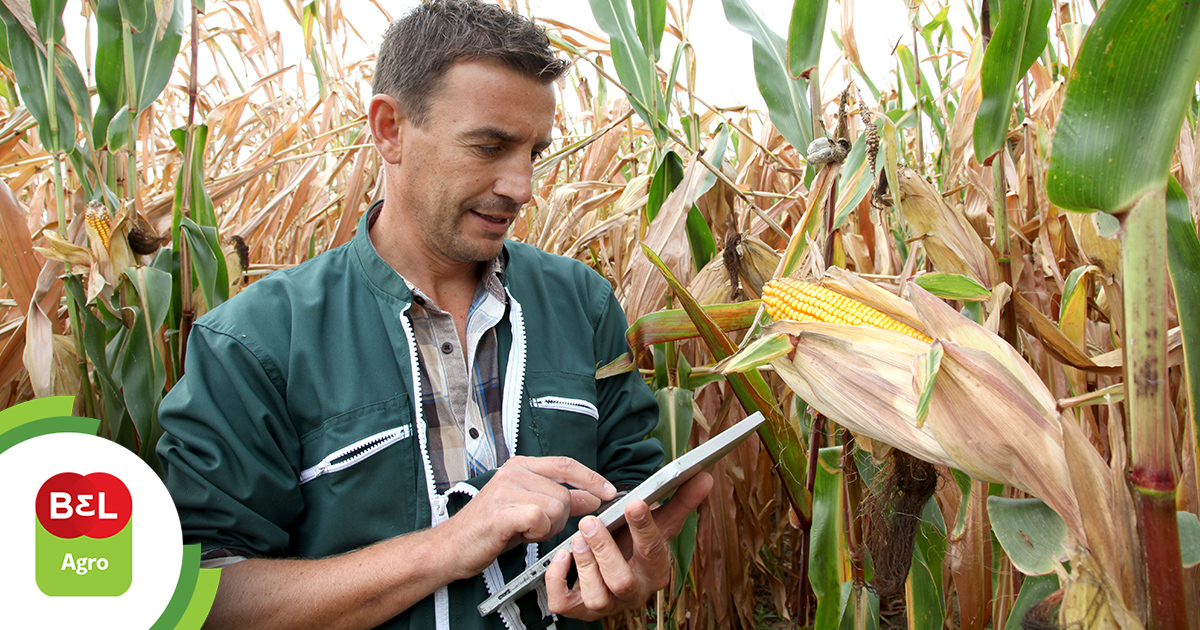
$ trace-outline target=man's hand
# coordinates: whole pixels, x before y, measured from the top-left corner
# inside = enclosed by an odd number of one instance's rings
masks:
[[[596,510],[602,502],[616,497],[616,489],[600,475],[572,459],[565,457],[513,457],[506,462],[471,500],[453,517],[435,529],[445,528],[453,541],[448,547],[459,558],[452,579],[464,579],[478,574],[503,552],[522,542],[540,542],[548,539],[563,529],[569,517],[587,514]],[[561,484],[567,484],[576,489],[566,488]]]
[[[560,552],[547,570],[545,576],[550,609],[557,614],[587,620],[593,620],[643,604],[651,594],[668,584],[671,570],[669,542],[678,534],[686,518],[709,493],[713,482],[710,474],[702,472],[680,487],[670,501],[652,513],[644,501],[631,501],[625,508],[627,526],[617,538],[629,537],[627,541],[616,541],[596,517],[586,517],[580,521],[580,533],[573,540],[572,553]],[[568,588],[567,577],[572,557],[577,566],[578,580],[573,588]],[[622,548],[630,548],[620,542],[631,543],[631,553],[623,553]]]

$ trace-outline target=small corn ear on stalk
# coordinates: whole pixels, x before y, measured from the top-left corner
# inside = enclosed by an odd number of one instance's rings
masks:
[[[900,332],[925,342],[932,342],[931,338],[903,323],[867,305],[837,293],[818,284],[791,278],[775,278],[763,286],[762,302],[767,311],[775,320],[812,321],[852,325],[864,325]]]
[[[104,249],[108,249],[111,238],[111,218],[106,208],[100,202],[92,202],[87,206],[85,217],[87,225],[89,229],[89,233],[94,232],[99,237]]]

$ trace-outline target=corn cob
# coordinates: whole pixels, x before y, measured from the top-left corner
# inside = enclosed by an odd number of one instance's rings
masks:
[[[789,278],[774,278],[763,287],[762,302],[768,313],[776,320],[787,319],[799,321],[813,321],[852,325],[867,325],[903,333],[925,342],[932,342],[931,338],[869,306],[839,294],[818,284]]]
[[[111,225],[109,213],[102,204],[97,203],[93,203],[88,206],[85,216],[87,225],[93,229],[99,236],[103,246],[107,250],[111,236]]]

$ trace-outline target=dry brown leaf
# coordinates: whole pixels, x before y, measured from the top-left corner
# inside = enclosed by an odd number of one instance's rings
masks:
[[[27,225],[28,213],[20,204],[6,184],[0,181],[0,275],[7,286],[11,297],[16,301],[22,313],[27,311],[35,290],[40,263],[34,252],[32,241]]]

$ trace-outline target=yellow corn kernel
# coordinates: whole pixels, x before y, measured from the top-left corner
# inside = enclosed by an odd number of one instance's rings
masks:
[[[97,203],[93,203],[88,206],[85,216],[87,225],[98,234],[105,250],[108,248],[111,236],[111,222],[109,214],[102,204]]]
[[[932,342],[931,338],[867,305],[837,293],[818,284],[789,278],[775,278],[763,286],[762,300],[766,311],[776,320],[814,321],[850,325],[867,325],[903,333],[925,342]]]

